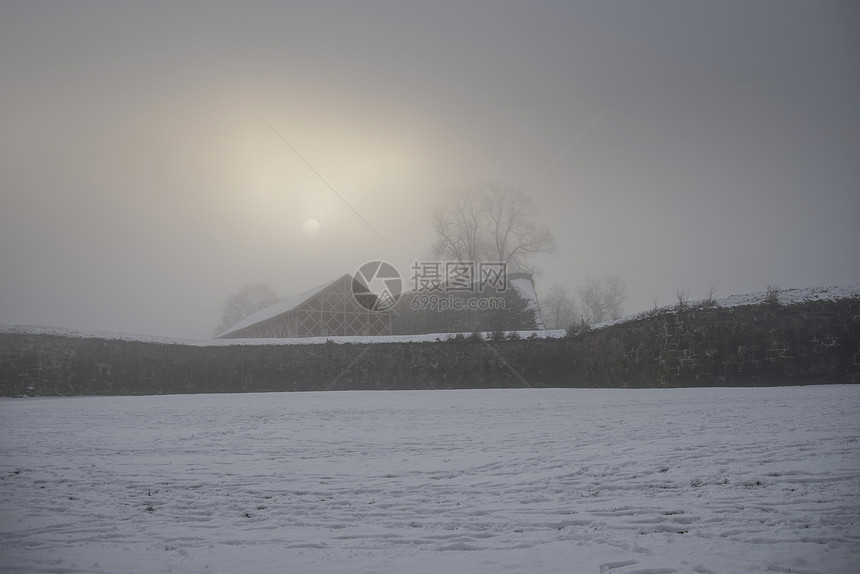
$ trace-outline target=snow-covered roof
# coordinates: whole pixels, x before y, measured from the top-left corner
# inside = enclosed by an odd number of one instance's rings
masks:
[[[283,300],[271,306],[258,311],[247,317],[217,337],[221,337],[288,312],[292,310],[323,290],[335,283],[347,277],[352,281],[352,276],[347,274],[296,295]]]
[[[509,281],[509,284],[516,289],[520,296],[527,301],[528,307],[533,310],[535,318],[536,328],[543,331],[545,327],[540,310],[537,297],[532,280],[527,277],[517,277]]]

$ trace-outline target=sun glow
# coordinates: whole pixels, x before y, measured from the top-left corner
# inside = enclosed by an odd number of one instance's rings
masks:
[[[319,222],[315,219],[312,218],[305,221],[302,227],[304,234],[310,237],[315,236],[319,232],[320,228]]]
[[[342,124],[330,125],[324,122],[308,126],[288,122],[274,114],[265,119],[291,142],[287,146],[257,117],[237,131],[230,154],[231,184],[235,191],[234,202],[244,227],[253,227],[254,236],[265,236],[275,239],[285,237],[284,233],[319,239],[322,221],[326,223],[325,235],[328,240],[361,227],[364,217],[378,226],[414,184],[419,154],[403,143],[403,137],[384,137]],[[293,145],[301,156],[292,150]]]

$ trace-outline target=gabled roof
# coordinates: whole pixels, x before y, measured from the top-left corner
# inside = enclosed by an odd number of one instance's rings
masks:
[[[306,301],[333,284],[346,278],[352,283],[352,275],[346,274],[342,276],[301,293],[283,300],[271,306],[256,312],[239,322],[217,337],[218,338],[225,336],[250,326],[273,318],[288,312],[294,309]]]

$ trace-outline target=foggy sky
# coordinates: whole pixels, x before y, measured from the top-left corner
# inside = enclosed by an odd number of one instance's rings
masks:
[[[574,290],[589,275],[617,274],[628,282],[628,313],[671,303],[678,288],[697,299],[715,285],[717,296],[763,290],[770,284],[793,287],[860,283],[860,42],[860,9],[852,2],[382,2],[26,2],[0,3],[0,324],[32,324],[194,338],[210,336],[225,298],[244,283],[265,281],[286,297],[356,269],[368,259],[390,260],[407,276],[411,261],[428,257],[433,236],[428,213],[443,192],[493,180],[527,189],[559,245],[558,254],[540,259],[539,293],[560,282]],[[391,244],[387,247],[261,121],[259,113]],[[317,236],[305,236],[301,225],[312,217],[321,223]]]

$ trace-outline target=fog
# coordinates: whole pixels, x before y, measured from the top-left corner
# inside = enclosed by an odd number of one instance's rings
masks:
[[[539,258],[538,293],[558,282],[574,289],[588,277],[613,273],[626,280],[628,313],[671,302],[679,288],[696,300],[715,285],[717,296],[763,290],[770,284],[792,287],[860,283],[860,72],[860,9],[851,2],[468,2],[45,2],[26,0],[0,3],[0,323],[43,325],[191,338],[209,337],[228,294],[247,282],[265,282],[287,297],[356,269],[367,260],[387,259],[407,275],[412,261],[429,258],[434,236],[429,213],[445,192],[493,180],[525,189],[557,241],[558,253]],[[320,223],[316,234],[304,224],[311,218]]]

